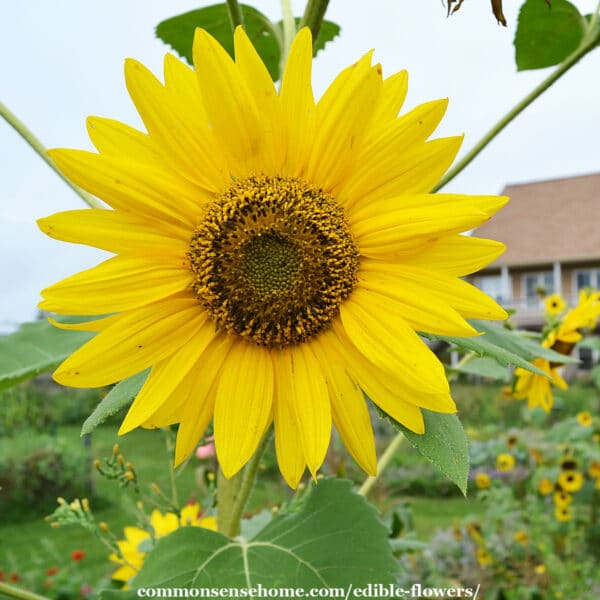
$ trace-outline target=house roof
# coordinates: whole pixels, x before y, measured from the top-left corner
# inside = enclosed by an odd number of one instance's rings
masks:
[[[600,259],[600,173],[507,186],[502,193],[512,200],[490,220],[475,231],[477,237],[499,240],[507,244],[507,251],[489,267],[529,265],[556,262],[576,262]]]

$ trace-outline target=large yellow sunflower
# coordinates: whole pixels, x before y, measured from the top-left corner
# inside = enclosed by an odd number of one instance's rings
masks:
[[[65,176],[105,201],[112,210],[81,210],[62,213],[40,220],[41,230],[58,239],[100,247],[117,255],[97,266],[44,289],[41,308],[63,314],[111,315],[77,327],[100,332],[60,366],[53,376],[60,383],[80,388],[108,385],[151,367],[150,374],[120,428],[122,435],[139,426],[156,427],[179,423],[176,451],[177,464],[191,454],[213,416],[217,457],[227,478],[234,474],[250,459],[266,429],[274,422],[277,458],[285,480],[295,488],[307,465],[313,476],[324,460],[333,421],[350,453],[368,474],[376,471],[375,443],[363,391],[387,413],[414,432],[425,432],[421,408],[446,413],[456,412],[442,365],[415,331],[470,337],[477,333],[464,318],[505,319],[504,309],[459,277],[481,269],[504,251],[501,243],[459,235],[481,224],[506,203],[506,197],[428,194],[454,159],[462,137],[427,140],[445,113],[447,100],[431,101],[398,118],[408,85],[405,71],[383,80],[381,65],[371,65],[371,53],[341,72],[317,103],[312,96],[310,30],[300,30],[293,43],[279,92],[242,28],[235,32],[235,63],[211,35],[198,29],[194,42],[195,71],[167,54],[164,85],[137,61],[126,61],[126,85],[149,133],[103,118],[89,118],[88,129],[98,153],[59,149],[50,154]]]

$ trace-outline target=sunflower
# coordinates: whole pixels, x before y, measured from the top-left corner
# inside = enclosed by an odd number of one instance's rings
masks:
[[[278,463],[289,486],[296,487],[307,465],[313,477],[323,462],[334,423],[351,455],[371,475],[377,470],[374,437],[363,392],[394,419],[416,433],[425,433],[421,408],[444,413],[456,412],[442,365],[416,331],[468,337],[478,333],[464,318],[505,319],[505,310],[459,277],[483,268],[503,252],[502,243],[460,235],[486,221],[507,202],[507,198],[428,193],[455,158],[461,137],[427,140],[443,116],[447,100],[431,101],[397,118],[408,85],[405,71],[382,80],[381,65],[371,65],[371,52],[343,71],[315,103],[311,86],[311,35],[305,27],[292,44],[279,93],[243,29],[235,30],[235,62],[209,33],[197,29],[193,50],[195,71],[167,54],[164,85],[137,61],[126,61],[126,84],[148,134],[105,118],[89,118],[88,130],[99,153],[62,149],[51,151],[51,157],[68,178],[105,201],[112,210],[72,210],[40,220],[40,228],[52,238],[99,247],[117,255],[97,266],[44,289],[41,308],[58,313],[104,317],[73,328],[100,332],[60,366],[53,376],[61,384],[79,387],[105,386],[150,368],[150,374],[119,429],[122,435],[140,426],[152,428],[179,423],[175,460],[178,465],[191,454],[212,418],[217,456],[226,478],[233,476],[249,459],[272,422]]]
[[[519,367],[515,369],[515,376],[516,380],[513,390],[513,397],[518,400],[528,399],[528,408],[532,409],[539,406],[546,412],[550,412],[553,405],[553,395],[551,385],[563,390],[565,390],[569,387],[560,374],[557,367],[551,365],[547,359],[538,358],[531,362],[532,364],[548,374],[549,378],[532,372]]]
[[[496,461],[496,467],[498,471],[506,472],[513,471],[515,464],[515,457],[511,454],[506,453],[502,453],[497,456]]]
[[[544,306],[546,313],[552,316],[556,316],[561,314],[565,310],[567,306],[566,302],[563,297],[559,294],[553,294],[544,298]]]
[[[204,528],[216,531],[217,527],[215,517],[202,517],[198,503],[193,503],[182,508],[179,515],[169,512],[164,514],[157,510],[153,511],[150,517],[150,531],[138,527],[128,526],[124,528],[125,539],[116,541],[120,553],[113,553],[108,557],[112,561],[121,566],[111,575],[113,580],[125,582],[125,586],[139,571],[143,564],[147,553],[152,547],[154,541],[168,535],[180,527],[191,526]]]
[[[583,474],[577,471],[573,470],[566,470],[561,472],[558,479],[558,483],[561,487],[561,488],[567,492],[574,492],[579,490],[583,486],[584,480]]]
[[[491,478],[487,473],[481,472],[476,474],[475,481],[477,488],[481,489],[485,489],[489,488],[491,484]]]
[[[583,427],[588,427],[592,425],[592,418],[591,414],[587,411],[581,411],[583,412],[579,412],[576,416],[577,422]]]
[[[487,566],[491,564],[493,559],[490,553],[486,549],[482,548],[478,548],[476,551],[476,559],[480,566]]]
[[[558,521],[565,522],[570,521],[572,517],[572,513],[571,508],[567,505],[562,506],[558,505],[555,508],[555,517]]]
[[[538,486],[538,490],[541,495],[547,495],[553,492],[554,488],[554,484],[548,478],[544,478],[539,482]]]
[[[572,503],[573,499],[571,495],[567,492],[559,488],[553,495],[553,499],[555,506],[560,507],[567,507]]]

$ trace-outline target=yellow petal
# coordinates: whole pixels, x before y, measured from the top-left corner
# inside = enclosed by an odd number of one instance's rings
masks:
[[[267,172],[278,172],[285,159],[285,148],[282,136],[281,109],[279,98],[272,79],[262,60],[242,27],[238,26],[235,31],[234,37],[236,66],[254,98],[258,111],[265,147],[263,170]]]
[[[395,302],[388,302],[390,310],[404,320],[415,330],[435,334],[465,337],[478,335],[477,331],[455,310],[448,303],[433,295],[424,293],[423,287],[390,275],[385,269],[375,270],[375,262],[370,262],[371,270],[363,270],[359,272],[359,287],[375,292],[380,296],[388,297]]]
[[[493,300],[479,289],[463,280],[435,271],[410,265],[365,259],[361,263],[361,269],[368,271],[385,272],[397,279],[400,285],[404,284],[411,287],[424,296],[434,296],[445,302],[466,318],[475,318],[491,320],[503,320],[508,317],[507,312]]]
[[[415,253],[415,247],[420,249],[426,243],[447,235],[463,232],[480,225],[489,219],[492,214],[506,204],[507,198],[495,196],[477,197],[439,195],[421,195],[421,203],[415,207],[415,197],[408,197],[404,203],[402,198],[380,200],[372,204],[368,209],[368,215],[363,211],[363,218],[350,212],[349,219],[361,253],[370,256],[378,257],[402,253]]]
[[[290,402],[297,426],[305,459],[313,478],[322,464],[330,441],[331,433],[331,411],[327,385],[319,364],[307,344],[301,344],[290,349],[282,350],[279,358],[280,364],[279,375],[282,389],[287,390],[286,398]]]
[[[223,366],[217,390],[214,419],[214,431],[217,456],[224,475],[229,478],[239,471],[254,453],[270,419],[274,384],[273,379],[273,366],[269,352],[264,348],[241,341],[233,346]]]
[[[209,199],[205,191],[171,171],[161,170],[155,166],[138,163],[133,159],[116,158],[78,150],[56,149],[47,152],[61,171],[76,184],[102,199],[113,208],[144,217],[149,216],[179,227],[186,227],[191,232],[203,207]]]
[[[432,410],[447,413],[456,412],[456,406],[450,397],[449,393],[433,395],[411,389],[372,364],[354,348],[340,324],[326,334],[327,342],[343,359],[352,378],[363,390],[371,400],[390,416],[416,433],[423,433],[424,425],[420,405]],[[403,374],[397,375],[400,379]]]
[[[54,379],[61,384],[76,387],[97,387],[114,383],[139,372],[167,357],[187,342],[205,322],[206,315],[199,306],[197,299],[172,297],[168,299],[125,313],[112,325],[100,333],[70,356],[53,374]]]
[[[350,174],[355,165],[363,135],[372,115],[372,109],[377,100],[381,87],[381,73],[379,67],[370,67],[370,60],[363,59],[342,72],[331,85],[317,104],[314,114],[314,122],[315,134],[306,176],[309,181],[316,181],[324,190],[329,191]]]
[[[102,331],[117,321],[120,317],[120,315],[113,315],[93,320],[75,323],[67,323],[55,320],[51,317],[48,317],[48,321],[54,326],[60,329],[80,331]]]
[[[506,246],[500,242],[463,235],[452,235],[440,238],[426,245],[413,254],[403,255],[401,263],[427,268],[435,271],[439,270],[448,275],[460,277],[479,271],[504,253]]]
[[[292,489],[296,488],[305,470],[306,462],[302,448],[301,438],[298,421],[296,419],[292,398],[293,391],[289,387],[293,376],[291,372],[291,356],[289,351],[273,351],[272,355],[274,367],[275,385],[275,395],[273,401],[273,407],[275,438],[275,447],[277,460],[281,473],[285,480]]]
[[[375,107],[369,129],[367,141],[370,142],[385,128],[396,118],[405,100],[408,89],[408,75],[407,71],[403,70],[385,79],[382,84],[382,89]]]
[[[312,117],[315,105],[311,81],[312,57],[312,39],[309,27],[305,27],[298,32],[292,44],[286,64],[281,83],[280,98],[287,140],[287,157],[286,174],[299,176],[304,172],[306,159],[312,140]]]
[[[415,148],[411,148],[401,155],[389,155],[371,173],[361,170],[350,176],[338,192],[338,199],[349,207],[358,202],[367,205],[380,198],[387,198],[401,194],[413,194],[429,192],[439,180],[453,162],[462,142],[462,137],[438,138],[421,144]]]
[[[92,246],[115,253],[138,254],[144,256],[169,253],[184,256],[189,246],[190,231],[182,228],[169,227],[159,221],[146,218],[137,218],[130,214],[112,210],[96,209],[84,209],[60,212],[37,221],[39,228],[47,235],[55,239]]]
[[[43,290],[42,295],[44,299],[39,305],[42,309],[63,314],[86,315],[98,315],[127,310],[156,301],[188,288],[193,280],[192,272],[185,265],[185,258],[180,259],[180,264],[163,264],[140,258],[127,258],[119,256],[107,260],[97,266],[67,278]]]
[[[264,152],[264,144],[257,107],[252,94],[231,58],[224,49],[212,36],[202,29],[197,29],[194,37],[193,50],[194,62],[204,105],[214,132],[230,162],[233,174],[239,177],[246,175],[253,171],[260,171]]]
[[[421,339],[394,310],[394,301],[388,301],[382,296],[358,287],[341,306],[340,313],[343,326],[352,343],[376,366],[392,375],[401,371],[403,381],[414,389],[430,393],[446,394],[449,389],[443,366],[439,360]]]
[[[319,335],[310,345],[313,350],[325,375],[329,392],[333,421],[347,449],[362,469],[370,475],[375,475],[377,470],[377,463],[375,441],[369,413],[366,402],[361,389],[350,377],[344,368],[338,355],[327,343],[327,339]]]
[[[192,338],[173,354],[153,367],[148,377],[129,410],[119,430],[120,435],[127,433],[149,419],[169,398],[175,389],[197,363],[199,358],[216,335],[214,322],[208,318],[200,326]]]
[[[86,121],[88,134],[92,142],[100,153],[118,158],[129,159],[136,156],[136,161],[141,163],[162,165],[162,158],[155,145],[148,135],[116,120],[100,117],[90,116]]]

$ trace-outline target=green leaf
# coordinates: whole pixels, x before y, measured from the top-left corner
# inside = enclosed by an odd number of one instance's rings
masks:
[[[560,64],[579,47],[585,32],[585,20],[574,5],[566,0],[553,0],[551,8],[540,0],[528,0],[521,7],[514,43],[516,51],[516,61],[518,70],[537,69]]]
[[[468,442],[462,426],[456,414],[443,414],[422,409],[425,426],[425,433],[421,435],[409,430],[384,412],[378,409],[379,413],[398,430],[402,432],[413,447],[428,459],[466,495],[469,464]]]
[[[233,36],[227,6],[223,3],[188,12],[165,20],[156,27],[156,35],[173,49],[191,65],[193,64],[192,50],[194,31],[198,26],[212,34],[233,58],[234,54]],[[243,4],[241,6],[244,17],[244,29],[261,57],[274,81],[280,78],[280,71],[282,28],[281,23],[274,23],[264,14],[251,6]],[[338,25],[329,21],[324,21],[314,49],[314,56],[341,31]]]
[[[475,358],[464,364],[459,366],[453,367],[454,370],[460,372],[498,380],[506,381],[508,378],[508,373],[507,368],[500,365],[494,360],[490,358],[484,357],[482,358]]]
[[[430,334],[421,334],[428,339],[440,340],[453,345],[466,352],[473,352],[479,356],[491,358],[504,366],[512,365],[523,368],[534,373],[548,377],[545,372],[530,363],[536,358],[542,357],[555,362],[559,362],[563,364],[580,362],[577,359],[560,354],[543,347],[533,340],[524,337],[519,333],[485,321],[470,320],[471,325],[484,334],[480,336],[466,337],[441,336]]]
[[[23,381],[56,368],[63,361],[83,344],[93,337],[94,333],[62,330],[55,327],[45,320],[22,324],[18,331],[5,337],[0,338],[0,389],[11,387]]]
[[[352,490],[352,483],[346,480],[322,479],[313,487],[307,500],[301,509],[290,514],[279,514],[252,539],[237,538],[232,540],[219,533],[196,527],[180,528],[170,535],[159,540],[155,548],[146,558],[140,572],[133,581],[133,588],[230,588],[247,589],[261,585],[265,588],[287,587],[302,588],[305,592],[312,588],[344,587],[350,584],[364,586],[374,582],[389,584],[395,583],[398,566],[390,547],[387,528],[380,520],[374,507]],[[129,597],[101,592],[100,599]],[[135,598],[135,589],[130,594]]]
[[[81,434],[82,436],[90,433],[107,419],[117,413],[130,403],[137,395],[144,383],[149,373],[149,369],[123,380],[112,388],[110,392],[106,395],[83,424]]]

